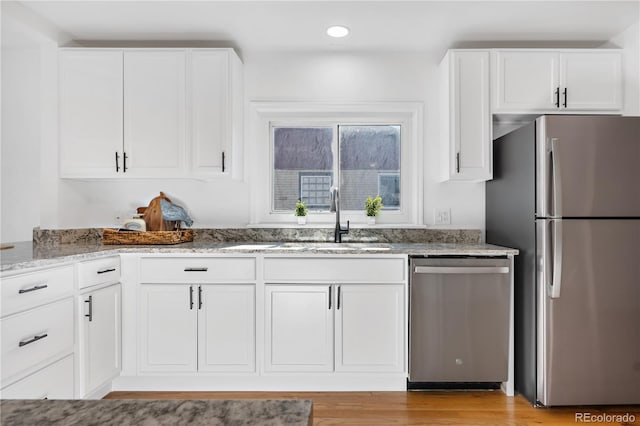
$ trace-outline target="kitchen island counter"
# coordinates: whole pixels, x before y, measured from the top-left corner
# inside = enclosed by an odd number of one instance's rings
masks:
[[[4,400],[0,405],[2,424],[6,426],[27,424],[36,425],[167,425],[252,425],[257,424],[274,426],[279,425],[306,426],[312,424],[312,402],[308,400]]]

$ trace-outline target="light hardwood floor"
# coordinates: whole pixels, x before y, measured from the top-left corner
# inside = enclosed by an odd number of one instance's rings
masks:
[[[640,406],[620,407],[533,408],[522,396],[506,397],[501,391],[471,391],[449,392],[428,392],[113,392],[106,396],[107,399],[309,399],[313,401],[314,425],[322,426],[333,425],[538,425],[557,425],[576,424],[576,413],[588,413],[593,416],[605,413],[610,415],[628,413],[636,418],[633,423],[613,422],[596,424],[627,424],[640,425]]]

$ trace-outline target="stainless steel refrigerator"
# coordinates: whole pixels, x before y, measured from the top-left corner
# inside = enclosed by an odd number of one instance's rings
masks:
[[[486,242],[521,249],[515,260],[514,314],[515,318],[515,386],[532,404],[548,406],[616,404],[640,404],[640,117],[590,116],[548,116],[540,116],[533,122],[494,141],[494,179],[486,184]]]

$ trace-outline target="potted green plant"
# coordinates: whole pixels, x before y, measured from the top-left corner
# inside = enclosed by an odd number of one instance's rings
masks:
[[[305,203],[300,200],[297,200],[295,209],[294,214],[297,218],[298,222],[298,224],[302,225],[306,224],[306,217],[308,213],[308,210],[305,204]]]
[[[368,224],[375,224],[375,218],[379,213],[383,206],[382,199],[380,195],[375,196],[377,197],[368,197],[365,201],[365,212],[368,219]]]

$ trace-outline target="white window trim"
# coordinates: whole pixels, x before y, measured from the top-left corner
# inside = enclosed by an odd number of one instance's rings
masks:
[[[391,226],[423,225],[423,171],[421,165],[423,156],[422,131],[423,105],[419,102],[346,102],[342,103],[282,101],[254,101],[249,104],[250,136],[248,143],[247,167],[250,186],[251,206],[250,226],[298,226],[296,219],[292,212],[271,212],[271,128],[275,125],[289,125],[314,126],[331,120],[343,124],[365,125],[370,124],[398,124],[402,125],[401,136],[401,211],[382,211],[375,224]],[[335,222],[335,213],[316,213],[308,215],[307,224],[332,227]],[[348,219],[354,226],[367,225],[364,207],[362,212],[345,211],[341,212],[341,219],[345,224]]]

